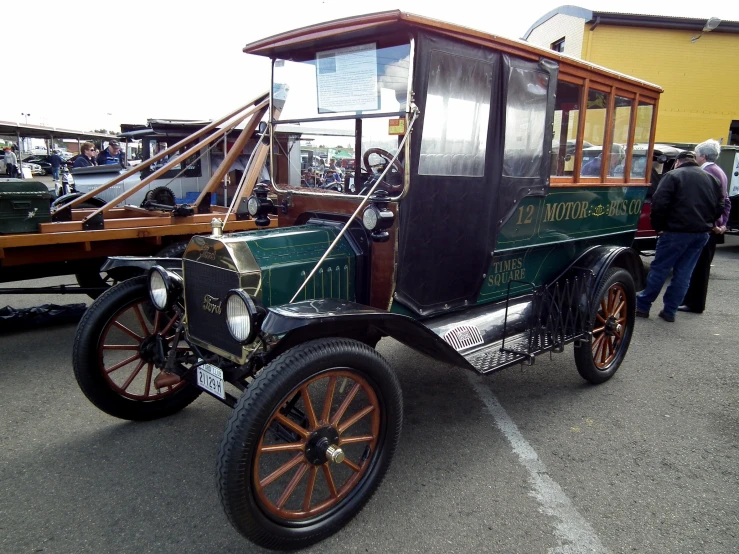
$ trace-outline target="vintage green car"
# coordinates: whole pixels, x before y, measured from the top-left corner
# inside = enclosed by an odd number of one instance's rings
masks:
[[[170,415],[188,405],[203,391],[233,407],[218,457],[218,488],[227,516],[238,531],[259,545],[277,549],[296,549],[331,536],[363,508],[389,468],[400,435],[404,401],[396,374],[374,347],[382,337],[390,337],[435,359],[484,375],[574,344],[575,367],[589,383],[602,383],[614,375],[626,355],[634,329],[635,293],[643,283],[643,264],[631,246],[650,176],[630,171],[633,143],[652,143],[660,87],[523,43],[393,10],[287,32],[246,46],[245,52],[272,58],[273,76],[269,121],[271,183],[258,185],[248,200],[248,212],[260,227],[277,218],[279,227],[224,235],[221,218],[214,218],[212,235],[193,237],[182,260],[111,258],[110,266],[148,268],[147,275],[123,282],[96,299],[79,326],[74,349],[74,369],[81,388],[97,407],[118,418],[144,420]],[[353,152],[355,172],[345,172],[343,192],[301,186],[301,143],[310,140]],[[624,144],[625,160],[607,159],[583,176],[583,144],[600,145],[604,153],[615,143]],[[289,140],[277,140],[281,127],[302,128]],[[608,169],[618,163],[625,168],[617,177]]]

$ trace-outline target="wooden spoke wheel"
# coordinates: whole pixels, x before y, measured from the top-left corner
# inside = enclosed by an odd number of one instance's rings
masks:
[[[612,268],[603,279],[591,301],[590,323],[592,331],[590,340],[581,342],[580,346],[575,349],[575,359],[580,376],[593,383],[600,383],[612,377],[620,365],[628,349],[634,326],[636,297],[633,279],[625,269]]]
[[[348,339],[322,339],[297,346],[276,359],[254,380],[240,400],[229,422],[219,457],[219,487],[225,511],[235,528],[255,543],[269,548],[288,549],[300,548],[321,540],[334,533],[360,511],[379,484],[390,463],[399,436],[402,417],[402,397],[397,379],[385,361],[370,346]]]
[[[161,370],[171,349],[176,348],[181,359],[191,350],[185,341],[174,344],[178,316],[174,313],[164,314],[154,309],[149,300],[147,278],[142,276],[122,282],[111,288],[93,302],[78,326],[73,353],[73,361],[76,378],[85,395],[99,408],[109,414],[123,419],[148,420],[172,414],[190,404],[200,393],[200,388]]]

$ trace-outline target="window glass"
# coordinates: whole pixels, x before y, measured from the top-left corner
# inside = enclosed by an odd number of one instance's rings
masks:
[[[503,166],[503,174],[512,177],[537,177],[540,173],[544,143],[547,96],[549,77],[546,73],[534,70],[510,68],[506,112],[506,127]]]
[[[602,162],[602,150],[604,142],[607,117],[607,111],[610,94],[595,90],[588,90],[588,96],[583,139],[584,141],[582,153],[581,176],[586,177],[600,177]],[[585,142],[592,145],[585,147]]]
[[[633,101],[616,95],[614,103],[614,122],[610,142],[611,146],[609,155],[608,176],[624,177],[624,167],[626,150],[628,139],[632,106]]]
[[[557,86],[556,100],[553,123],[552,158],[550,170],[551,176],[571,176],[573,172],[579,116],[581,92],[581,86],[560,81]],[[586,146],[592,146],[588,142]]]
[[[194,151],[192,155],[172,166],[161,178],[188,177],[201,177],[201,163],[200,156],[201,152]],[[168,148],[167,137],[162,137],[155,139],[148,139],[148,148],[144,149],[147,154],[146,159],[153,157]],[[186,152],[191,146],[187,145],[177,151],[165,156],[150,166],[144,173],[150,173],[161,168],[171,160]]]
[[[631,178],[642,179],[646,177],[647,171],[647,167],[651,165],[646,158],[650,137],[653,112],[653,105],[640,101],[637,109],[634,139],[635,144],[632,165]]]
[[[410,43],[378,48],[374,42],[363,45],[322,51],[317,53],[316,57],[306,61],[274,60],[274,97],[286,100],[279,119],[283,121],[330,117],[343,114],[397,113],[406,109],[410,61]]]
[[[428,175],[482,176],[484,171],[493,70],[492,66],[483,62],[435,51],[431,54],[421,149],[418,173]]]

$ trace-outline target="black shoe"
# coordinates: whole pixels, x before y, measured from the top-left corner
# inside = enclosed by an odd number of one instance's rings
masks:
[[[645,312],[641,310],[637,309],[636,309],[635,313],[636,317],[647,318],[649,318],[649,312]]]
[[[700,314],[698,313],[703,313],[703,310],[696,310],[692,308],[687,305],[682,305],[677,308],[678,311],[691,313],[695,313]]]
[[[660,311],[658,315],[659,317],[668,322],[675,322],[675,317],[673,316],[669,316],[662,311]]]

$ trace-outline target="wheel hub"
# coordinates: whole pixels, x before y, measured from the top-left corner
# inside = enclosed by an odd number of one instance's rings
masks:
[[[622,328],[621,324],[618,324],[616,319],[614,316],[610,316],[606,322],[604,327],[605,333],[609,336],[613,336],[620,332],[621,332]]]
[[[332,461],[336,463],[341,463],[344,458],[343,451],[337,446],[339,442],[339,433],[333,426],[326,426],[315,431],[308,440],[305,449],[305,456],[308,462],[317,466],[322,465],[328,461]]]
[[[162,336],[158,334],[154,334],[145,338],[142,342],[139,348],[139,356],[147,363],[154,363],[161,366],[165,361],[163,356],[166,356],[166,344]]]

